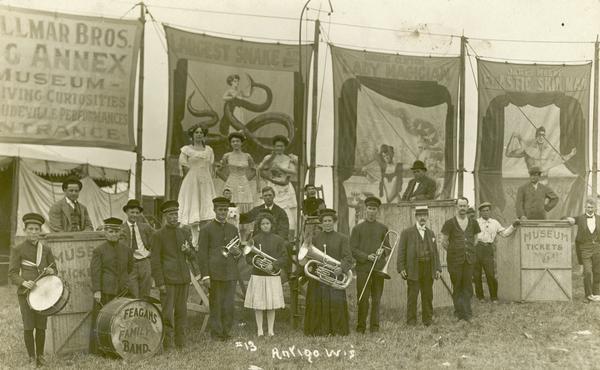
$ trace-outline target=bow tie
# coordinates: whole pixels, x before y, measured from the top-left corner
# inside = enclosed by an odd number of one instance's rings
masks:
[[[586,217],[589,219],[590,218],[594,218],[594,215],[587,215],[586,213]]]
[[[424,232],[426,231],[426,227],[422,227],[418,226],[417,229],[420,231]]]

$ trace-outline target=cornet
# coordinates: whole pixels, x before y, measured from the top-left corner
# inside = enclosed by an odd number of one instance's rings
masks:
[[[243,250],[243,254],[246,256],[252,253],[252,265],[262,271],[271,275],[276,276],[280,274],[280,269],[273,270],[269,269],[267,265],[270,265],[277,260],[261,250],[257,248],[253,245],[247,244]]]
[[[230,256],[231,255],[235,257],[239,257],[239,252],[234,254],[235,253],[232,253],[234,247],[236,247],[240,244],[240,240],[239,236],[236,235],[233,239],[230,240],[226,246],[222,247],[221,254],[226,258]]]
[[[384,236],[383,240],[381,244],[376,253],[376,257],[372,264],[371,268],[361,292],[359,296],[358,301],[360,302],[364,293],[369,280],[374,272],[379,275],[386,279],[392,279],[388,272],[388,269],[393,253],[399,242],[399,233],[393,230],[389,230]],[[387,258],[387,261],[384,266],[381,270],[374,270],[377,263],[382,256],[385,249],[389,249],[390,252]],[[394,242],[391,247],[385,246],[386,239],[387,241],[392,234],[395,238]]]
[[[335,270],[342,265],[340,262],[311,245],[304,243],[300,248],[298,255],[299,264],[304,266],[305,275],[311,278],[335,289],[343,290],[347,288],[351,282],[353,278],[352,272],[342,273],[339,278],[335,273]]]

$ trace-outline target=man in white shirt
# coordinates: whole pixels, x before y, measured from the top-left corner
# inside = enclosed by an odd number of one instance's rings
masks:
[[[152,285],[150,252],[151,246],[151,238],[154,231],[151,226],[145,223],[141,223],[143,208],[138,200],[132,199],[127,202],[123,209],[127,216],[127,221],[121,225],[123,241],[133,252],[134,260],[134,267],[129,279],[129,292],[136,298],[146,297],[150,295],[150,290]]]
[[[514,221],[508,228],[504,228],[497,220],[490,217],[491,213],[491,204],[488,202],[483,202],[478,206],[480,216],[477,220],[481,231],[478,235],[478,241],[476,245],[476,260],[474,265],[473,278],[477,298],[483,302],[484,296],[482,281],[482,270],[485,272],[490,298],[494,304],[498,301],[497,293],[498,287],[498,283],[495,274],[494,251],[497,234],[506,237],[511,235],[519,224],[518,220]]]

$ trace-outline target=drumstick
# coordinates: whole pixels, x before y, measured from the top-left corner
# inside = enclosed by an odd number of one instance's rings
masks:
[[[53,261],[50,265],[46,266],[42,272],[33,280],[34,284],[36,282],[43,277],[46,273],[46,269],[56,264]],[[25,290],[30,290],[30,288],[25,288]]]

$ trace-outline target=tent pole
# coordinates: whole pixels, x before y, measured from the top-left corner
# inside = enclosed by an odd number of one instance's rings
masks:
[[[319,47],[320,25],[318,18],[315,22],[313,52],[313,74],[312,105],[311,128],[310,151],[309,182],[309,183],[314,184],[316,175],[316,145],[318,125],[317,118],[318,120],[318,83]]]
[[[142,25],[139,56],[138,83],[138,101],[137,124],[137,134],[136,157],[135,188],[135,198],[141,200],[142,194],[142,181],[143,159],[142,151],[143,145],[143,102],[144,80],[144,55],[145,33],[144,31],[146,19],[145,18],[146,8],[145,3],[141,2],[138,4],[140,7],[140,16],[139,20]]]
[[[597,37],[595,44],[594,69],[594,90],[593,113],[592,140],[592,195],[595,199],[598,193],[597,190],[598,183],[597,179],[598,171],[598,113],[599,73],[599,67],[598,63],[599,61],[600,45]]]
[[[16,242],[16,233],[19,221],[18,216],[19,182],[21,165],[20,163],[21,159],[19,155],[14,160],[13,176],[11,194],[12,198],[10,216],[10,239],[9,245],[13,246]]]
[[[465,126],[465,59],[467,38],[463,35],[461,38],[460,63],[459,105],[459,120],[458,157],[458,197],[463,196],[464,180],[464,174],[465,170],[464,165],[464,146],[465,132],[464,134]]]

